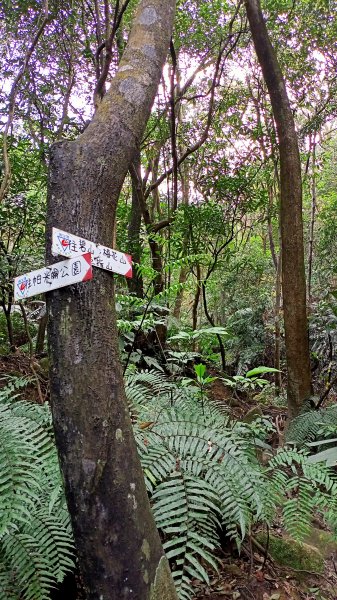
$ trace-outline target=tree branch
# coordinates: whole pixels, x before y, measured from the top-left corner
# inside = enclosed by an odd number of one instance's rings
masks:
[[[11,179],[11,169],[8,151],[8,133],[13,123],[16,99],[20,83],[26,72],[32,55],[45,28],[49,21],[48,8],[48,0],[45,1],[43,8],[43,19],[26,53],[21,67],[12,85],[9,97],[8,117],[5,126],[3,134],[3,146],[4,176],[0,188],[0,204],[5,197],[9,187]]]

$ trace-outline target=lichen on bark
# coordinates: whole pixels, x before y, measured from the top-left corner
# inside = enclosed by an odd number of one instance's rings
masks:
[[[168,561],[164,555],[160,560],[156,571],[155,578],[154,582],[151,587],[150,596],[149,600],[178,600],[178,596],[173,583],[172,579],[170,575],[170,571]]]

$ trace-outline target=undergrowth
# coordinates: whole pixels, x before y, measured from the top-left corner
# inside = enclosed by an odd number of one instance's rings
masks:
[[[52,430],[50,412],[48,407],[16,400],[17,390],[24,384],[13,380],[0,394],[0,600],[48,600],[52,588],[62,581],[67,572],[74,568],[74,549],[68,514],[62,486]]]
[[[133,406],[136,438],[157,525],[163,535],[164,547],[171,562],[174,578],[180,599],[189,600],[193,595],[192,579],[196,578],[208,583],[207,565],[216,568],[215,550],[220,544],[219,534],[223,532],[235,541],[239,549],[246,535],[255,523],[271,525],[277,509],[281,509],[285,529],[296,539],[302,539],[309,533],[314,510],[336,527],[337,515],[337,484],[335,475],[323,464],[311,464],[307,452],[290,449],[281,449],[264,468],[258,458],[260,450],[266,448],[264,439],[271,426],[267,420],[259,420],[250,425],[232,420],[226,412],[209,402],[205,404],[191,388],[182,388],[176,383],[170,383],[160,374],[151,372],[133,375],[128,384],[128,394]]]
[[[155,519],[160,531],[180,600],[190,600],[193,596],[193,578],[208,583],[208,570],[217,569],[216,549],[220,546],[220,536],[226,535],[236,542],[238,549],[255,524],[271,524],[277,510],[281,509],[284,525],[293,538],[302,539],[309,531],[313,512],[318,512],[335,527],[337,519],[337,485],[335,475],[323,463],[311,464],[307,452],[283,448],[263,467],[258,455],[267,448],[265,439],[272,426],[268,420],[257,420],[251,425],[232,420],[226,410],[201,399],[196,390],[171,381],[158,371],[129,372],[126,376],[126,390],[137,443]],[[73,566],[74,547],[61,483],[48,406],[30,404],[17,399],[16,394],[21,385],[12,384],[0,394],[0,473],[0,600],[47,600],[52,587],[56,586]]]

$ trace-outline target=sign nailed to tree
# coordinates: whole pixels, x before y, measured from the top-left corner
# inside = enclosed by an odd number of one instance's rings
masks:
[[[52,290],[70,285],[75,283],[82,282],[92,279],[92,258],[90,253],[86,253],[82,255],[78,255],[74,258],[62,261],[54,264],[28,273],[15,278],[14,283],[14,296],[15,300],[19,300],[23,299]]]
[[[132,278],[132,257],[129,255],[98,244],[56,228],[53,228],[52,235],[52,254],[68,257],[74,257],[80,253],[89,252],[92,256],[92,262],[93,266],[123,275],[129,278]]]

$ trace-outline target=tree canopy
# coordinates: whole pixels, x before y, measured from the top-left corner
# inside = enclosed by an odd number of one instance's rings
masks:
[[[240,547],[257,523],[271,524],[281,504],[285,526],[297,540],[307,535],[310,511],[321,510],[335,526],[334,483],[329,467],[335,465],[336,301],[337,291],[334,225],[336,218],[336,9],[335,0],[114,0],[48,1],[22,0],[0,6],[0,66],[2,77],[0,92],[0,361],[27,360],[27,378],[0,393],[0,409],[4,411],[6,446],[3,457],[14,455],[4,486],[4,519],[0,521],[0,598],[49,598],[51,583],[59,585],[73,565],[68,548],[74,541],[85,598],[192,599],[194,579],[208,581],[208,569],[218,568],[214,554],[220,529]],[[34,546],[32,525],[19,529],[32,498],[24,496],[22,507],[10,513],[10,476],[16,482],[21,458],[25,466],[43,460],[49,479],[55,478],[34,515],[35,524],[39,514],[61,520],[65,551],[58,576],[42,586],[28,560],[29,552],[20,554],[21,571],[14,571],[19,536]],[[15,277],[26,275],[27,289],[32,283],[31,271],[49,267],[64,258],[52,254],[52,228],[105,247],[116,262],[117,250],[133,258],[133,278],[112,274],[95,261],[92,280],[17,300]],[[29,403],[17,415],[16,388],[36,388],[38,402],[50,404],[54,429],[51,435],[49,413],[36,412],[37,431],[32,424]],[[55,436],[68,510],[64,506],[54,449],[43,450],[45,435]],[[28,433],[16,456],[12,440],[15,430]],[[292,499],[300,496],[301,524],[296,528]],[[251,424],[244,421],[252,406],[260,416]],[[54,555],[41,571],[41,580],[57,561]],[[287,464],[297,473],[286,488]],[[37,490],[40,484],[35,470],[31,478]],[[268,451],[267,468],[259,454]],[[266,485],[271,498],[262,496]]]

